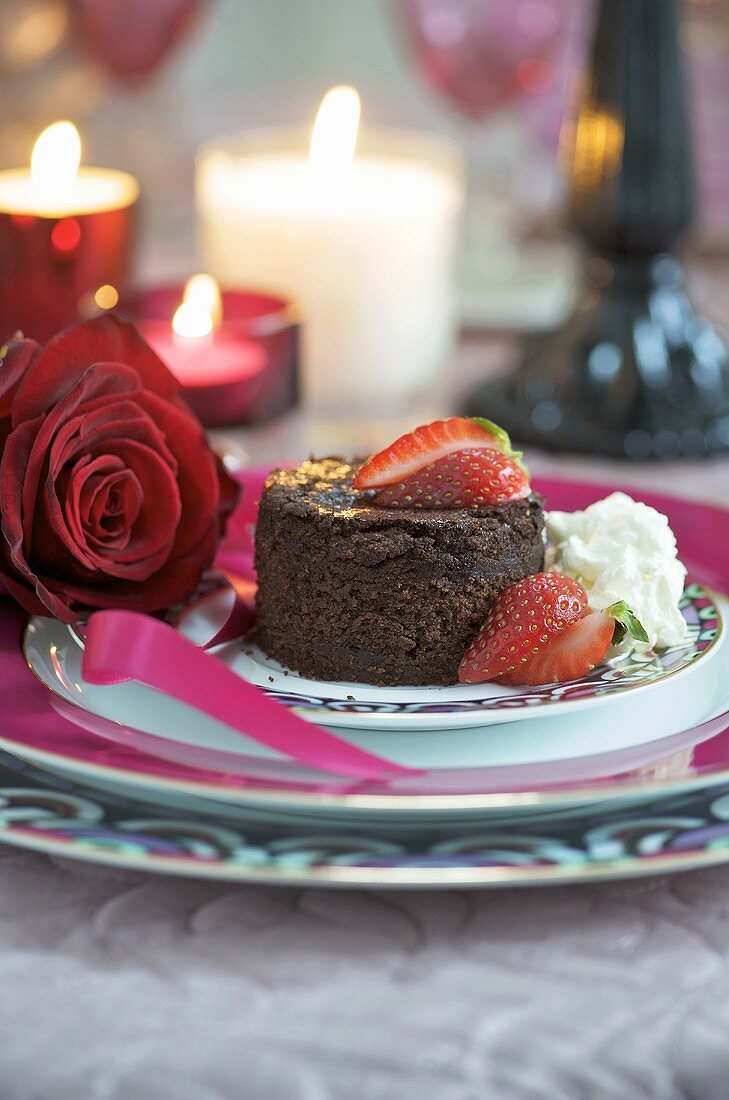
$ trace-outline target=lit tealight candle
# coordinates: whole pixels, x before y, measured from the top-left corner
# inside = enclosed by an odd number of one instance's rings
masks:
[[[223,301],[216,281],[210,275],[198,274],[189,279],[171,321],[153,318],[140,321],[140,329],[146,340],[166,363],[182,385],[185,399],[207,427],[240,422],[247,417],[252,395],[260,384],[265,384],[265,373],[270,358],[260,340],[249,338],[236,321],[226,322],[223,311]]]
[[[199,274],[190,278],[185,287],[182,300],[175,312],[171,323],[155,320],[145,322],[142,327],[143,335],[185,388],[206,388],[240,380],[260,370],[265,363],[265,354],[259,345],[223,323],[221,296],[217,283],[211,276]]]
[[[81,165],[81,142],[79,132],[71,122],[63,121],[50,125],[35,141],[29,168],[0,171],[0,339],[18,328],[41,341],[86,312],[100,289],[117,293],[128,273],[133,208],[140,192],[136,178],[124,172]]]

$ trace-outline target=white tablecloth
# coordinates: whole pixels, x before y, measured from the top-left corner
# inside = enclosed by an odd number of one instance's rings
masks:
[[[729,1088],[729,867],[634,883],[500,892],[348,892],[224,886],[91,868],[3,847],[0,852],[0,1096],[5,1100],[481,1100],[577,1100],[651,1098],[675,1100],[726,1100]]]

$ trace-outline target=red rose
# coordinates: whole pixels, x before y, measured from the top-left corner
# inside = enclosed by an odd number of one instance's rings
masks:
[[[52,615],[67,623],[80,620],[96,608],[120,607],[153,612],[181,603],[191,595],[212,561],[227,518],[237,499],[237,488],[209,448],[201,425],[180,398],[178,382],[132,326],[109,315],[67,329],[41,348],[31,340],[15,339],[0,354],[0,467],[0,574],[11,594],[31,613]]]

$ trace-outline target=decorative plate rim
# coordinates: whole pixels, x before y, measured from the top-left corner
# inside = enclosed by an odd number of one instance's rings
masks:
[[[244,882],[259,885],[348,887],[355,888],[384,887],[436,889],[457,887],[506,888],[560,884],[573,885],[591,881],[614,881],[687,871],[729,862],[729,849],[704,849],[678,855],[656,855],[609,860],[574,866],[567,871],[554,864],[532,867],[395,868],[334,866],[306,868],[264,868],[240,863],[224,866],[229,869],[221,875],[219,863],[204,864],[182,857],[157,856],[152,859],[99,850],[70,841],[60,841],[52,837],[35,839],[15,829],[0,829],[0,841],[21,848],[105,866],[113,866],[146,873],[224,881]]]
[[[532,828],[524,817],[509,834],[500,826],[482,826],[483,832],[427,836],[420,843],[396,836],[386,838],[340,831],[302,834],[284,821],[262,834],[251,822],[224,823],[181,807],[171,807],[150,818],[147,807],[123,796],[110,796],[71,785],[47,786],[47,778],[15,762],[4,765],[0,793],[0,841],[24,849],[130,870],[207,879],[279,885],[350,887],[506,887],[613,880],[670,873],[729,862],[729,787],[708,782],[698,800],[676,795],[676,801],[615,809],[606,818],[596,816],[581,823],[543,822]]]

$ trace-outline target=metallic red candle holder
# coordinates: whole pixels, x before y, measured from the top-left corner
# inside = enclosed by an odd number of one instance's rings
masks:
[[[0,209],[0,343],[18,329],[42,342],[70,323],[97,310],[98,305],[111,305],[128,278],[136,201],[118,208],[54,216],[29,213],[12,213]]]
[[[145,290],[124,299],[117,311],[138,325],[142,334],[182,382],[184,398],[206,427],[213,428],[265,422],[283,413],[296,405],[299,393],[299,323],[293,306],[286,300],[263,293],[224,289],[221,294],[223,320],[217,331],[202,339],[181,340],[172,333],[172,319],[183,298],[185,287],[179,283]]]

